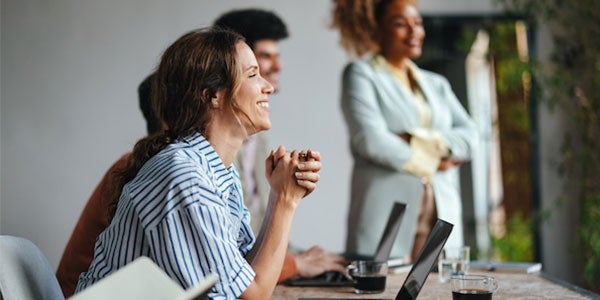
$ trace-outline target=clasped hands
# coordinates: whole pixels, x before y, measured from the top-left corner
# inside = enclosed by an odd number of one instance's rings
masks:
[[[301,151],[295,150],[288,152],[281,144],[276,150],[272,150],[266,161],[266,174],[272,189],[276,191],[288,191],[293,192],[296,188],[303,191],[301,198],[313,192],[315,188],[320,177],[318,173],[321,168],[321,157],[318,151],[311,150]],[[294,186],[290,185],[294,182]]]
[[[462,160],[458,160],[449,156],[444,156],[446,157],[441,157],[437,170],[440,171],[445,171],[453,167],[461,165],[463,162]],[[411,133],[406,132],[402,132],[397,134],[402,140],[409,144],[410,144],[412,137]]]

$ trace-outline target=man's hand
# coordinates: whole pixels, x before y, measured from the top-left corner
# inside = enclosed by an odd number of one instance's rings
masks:
[[[310,249],[295,256],[296,264],[299,276],[304,277],[313,277],[328,271],[336,271],[345,274],[347,262],[344,257],[338,255],[329,251],[325,250],[318,246],[312,246]]]

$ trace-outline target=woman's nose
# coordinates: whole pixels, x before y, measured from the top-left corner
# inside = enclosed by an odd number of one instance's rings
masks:
[[[274,91],[274,87],[269,81],[264,78],[262,78],[263,82],[263,92],[267,94],[272,94]]]

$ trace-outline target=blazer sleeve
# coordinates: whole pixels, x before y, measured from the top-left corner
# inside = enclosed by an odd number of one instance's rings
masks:
[[[404,141],[388,128],[378,101],[382,91],[377,90],[375,82],[374,73],[366,61],[359,61],[349,64],[344,70],[342,80],[341,108],[348,127],[351,150],[354,156],[358,156],[363,159],[393,170],[402,171],[402,167],[411,156],[413,152],[409,144]]]
[[[451,114],[451,121],[452,123],[450,127],[440,129],[440,134],[450,149],[453,158],[465,161],[471,159],[474,146],[478,139],[478,132],[475,124],[452,90],[450,85],[447,79],[439,75],[440,81],[440,88],[446,102],[446,106],[448,107]]]

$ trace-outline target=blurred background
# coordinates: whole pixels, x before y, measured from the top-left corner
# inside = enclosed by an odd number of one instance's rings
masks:
[[[293,1],[255,0],[206,1],[88,0],[2,0],[1,6],[0,165],[0,234],[27,237],[39,246],[55,268],[86,200],[108,167],[145,134],[145,125],[138,107],[137,86],[154,68],[163,50],[174,40],[191,29],[210,25],[217,16],[230,9],[256,7],[273,10],[286,21],[291,36],[280,43],[283,66],[280,92],[270,98],[273,129],[268,133],[271,146],[318,149],[323,157],[323,169],[318,189],[300,206],[292,228],[292,244],[303,249],[317,244],[334,251],[343,251],[351,165],[346,132],[339,106],[340,77],[343,66],[350,60],[340,48],[337,33],[329,28],[331,3],[323,0]],[[600,2],[591,0],[564,3],[554,0],[420,0],[427,33],[423,55],[417,64],[446,76],[480,128],[480,144],[475,159],[462,167],[461,174],[466,242],[474,249],[473,259],[503,261],[542,262],[544,273],[591,289],[600,287],[600,157],[600,97],[596,89],[600,84]]]

